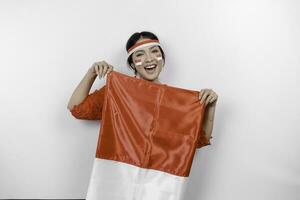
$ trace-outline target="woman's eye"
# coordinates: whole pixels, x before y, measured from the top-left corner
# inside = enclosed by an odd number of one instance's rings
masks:
[[[158,51],[159,50],[154,50],[151,52],[157,53]]]
[[[143,54],[137,54],[136,56],[138,57],[142,55]]]

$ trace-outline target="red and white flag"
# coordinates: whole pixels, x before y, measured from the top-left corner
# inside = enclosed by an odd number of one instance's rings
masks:
[[[199,100],[199,91],[189,90],[156,83],[126,75],[112,70],[107,76],[106,85],[88,95],[82,103],[73,107],[72,115],[79,119],[101,120],[101,125],[95,158],[86,198],[88,200],[183,200],[186,186],[196,149],[210,144],[211,137],[207,138],[202,128],[205,110],[205,104],[201,104]]]

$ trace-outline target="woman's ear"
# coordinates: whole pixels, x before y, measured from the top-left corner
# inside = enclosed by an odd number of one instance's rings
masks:
[[[132,67],[135,71],[136,69],[135,64],[132,64]]]
[[[131,66],[133,70],[135,70],[135,66],[133,62],[129,65]]]
[[[137,71],[135,66],[134,63],[131,63],[130,65],[134,71],[135,74]]]

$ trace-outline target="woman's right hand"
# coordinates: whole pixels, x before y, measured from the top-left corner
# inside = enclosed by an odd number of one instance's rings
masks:
[[[95,62],[89,70],[90,73],[94,76],[98,76],[99,78],[100,79],[104,77],[104,76],[112,71],[113,71],[113,66],[104,61],[99,61],[101,62]]]

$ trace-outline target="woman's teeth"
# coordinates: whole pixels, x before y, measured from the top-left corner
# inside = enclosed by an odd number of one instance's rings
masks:
[[[156,66],[157,65],[152,65],[145,67],[145,70],[148,72],[153,72],[155,70]]]

